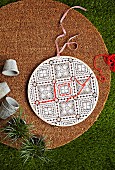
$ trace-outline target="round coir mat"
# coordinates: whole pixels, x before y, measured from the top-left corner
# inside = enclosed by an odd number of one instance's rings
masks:
[[[17,62],[20,73],[17,77],[8,77],[1,74],[0,77],[1,77],[0,81],[6,81],[11,89],[10,96],[16,99],[24,109],[26,116],[27,123],[33,122],[34,126],[33,133],[37,135],[41,135],[46,136],[46,143],[48,143],[48,149],[59,147],[73,140],[81,135],[91,127],[96,120],[102,110],[107,99],[110,87],[110,72],[108,67],[101,58],[96,64],[102,68],[107,79],[105,83],[98,82],[99,86],[99,98],[96,106],[93,112],[88,118],[81,122],[73,126],[65,127],[53,126],[46,123],[35,115],[30,106],[28,101],[27,90],[29,80],[30,76],[36,67],[48,58],[56,56],[55,38],[63,32],[59,24],[60,19],[65,11],[69,8],[67,5],[54,1],[48,0],[26,0],[10,4],[1,8],[0,13],[0,64],[3,65],[5,60],[11,58],[16,60]],[[107,50],[101,36],[94,26],[88,21],[85,17],[75,10],[71,10],[68,15],[64,20],[63,24],[68,34],[63,38],[59,42],[60,48],[72,35],[79,34],[75,39],[78,45],[78,49],[73,51],[68,48],[65,49],[62,54],[64,56],[71,56],[77,58],[81,60],[85,63],[93,70],[96,75],[98,74],[93,67],[93,60],[95,55],[106,53],[107,55]],[[2,142],[13,147],[18,147],[18,144],[11,144],[11,142],[6,141]],[[5,124],[7,120],[0,120],[1,127]],[[3,137],[1,133],[1,138]]]

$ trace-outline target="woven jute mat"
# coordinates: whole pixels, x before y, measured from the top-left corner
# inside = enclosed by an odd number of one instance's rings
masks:
[[[66,5],[55,1],[49,0],[25,0],[14,3],[5,6],[0,9],[0,63],[2,67],[5,60],[11,58],[16,60],[17,62],[20,73],[17,77],[8,77],[0,74],[0,82],[6,81],[11,89],[10,96],[16,99],[24,109],[26,116],[27,123],[34,122],[35,127],[33,131],[36,135],[41,135],[46,136],[46,143],[49,143],[48,147],[49,149],[58,147],[63,145],[73,140],[81,135],[90,128],[97,119],[99,115],[102,110],[107,99],[110,88],[110,72],[108,67],[102,59],[98,59],[97,65],[103,70],[105,75],[107,79],[105,83],[99,82],[99,99],[97,104],[94,110],[90,116],[84,121],[74,126],[68,127],[60,127],[52,126],[46,123],[37,117],[32,110],[29,104],[28,100],[27,91],[27,87],[30,76],[36,67],[42,62],[47,59],[56,55],[56,48],[54,43],[57,36],[63,32],[59,24],[60,19],[62,15],[69,7]],[[62,46],[68,38],[76,34],[80,35],[75,39],[78,44],[78,50],[72,51],[67,48],[63,51],[62,55],[66,55],[74,57],[80,59],[90,66],[96,75],[98,74],[93,67],[93,60],[95,55],[99,54],[108,53],[105,45],[103,41],[101,36],[94,26],[90,23],[88,19],[81,14],[75,10],[71,10],[67,16],[64,21],[64,26],[67,32],[67,37],[60,39],[59,45]],[[18,147],[18,145],[7,141],[2,142],[13,147]],[[8,120],[0,120],[1,128],[6,122]]]

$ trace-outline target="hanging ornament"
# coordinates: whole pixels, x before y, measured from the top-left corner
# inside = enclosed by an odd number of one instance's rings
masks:
[[[59,39],[66,35],[66,31],[63,25],[63,21],[70,10],[74,8],[79,8],[86,11],[87,10],[79,6],[75,6],[67,10],[61,18],[60,23],[63,33],[57,37],[55,41],[57,52],[57,56],[48,59],[41,63],[35,70],[32,74],[29,81],[28,90],[28,96],[30,104],[33,110],[39,118],[48,123],[52,125],[61,126],[71,126],[79,123],[86,119],[90,115],[94,109],[98,101],[99,91],[97,79],[95,75],[89,66],[82,61],[76,58],[69,56],[61,56],[61,54],[67,45],[71,50],[71,44],[76,45],[76,49],[78,48],[78,44],[76,42],[70,41],[79,35],[75,35],[68,40],[60,50],[58,44]]]

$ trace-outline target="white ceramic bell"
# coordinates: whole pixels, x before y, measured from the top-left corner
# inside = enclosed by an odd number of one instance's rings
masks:
[[[2,103],[0,107],[0,118],[2,119],[6,119],[7,118],[16,112],[19,108],[19,106],[18,102],[14,99],[10,97],[6,97],[4,101]]]
[[[19,72],[16,61],[12,59],[10,59],[6,60],[6,61],[3,68],[2,74],[3,74],[7,76],[15,76],[19,74]]]
[[[1,82],[0,85],[0,99],[4,97],[4,96],[10,92],[10,89],[7,83],[5,82]]]

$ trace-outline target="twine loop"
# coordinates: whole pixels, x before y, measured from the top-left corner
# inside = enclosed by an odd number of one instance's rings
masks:
[[[64,33],[58,36],[57,37],[55,41],[55,43],[57,51],[57,56],[61,56],[60,55],[64,50],[67,45],[68,45],[69,49],[74,50],[76,50],[78,47],[78,45],[75,41],[73,42],[70,41],[75,38],[75,37],[79,35],[75,35],[70,38],[69,39],[63,46],[60,50],[58,43],[58,40],[63,37],[66,36],[66,31],[63,25],[63,21],[67,15],[70,10],[73,9],[78,9],[78,8],[82,10],[86,11],[86,9],[80,6],[75,6],[70,8],[65,12],[60,20],[60,25],[62,29],[63,32]],[[73,45],[71,44],[75,45],[75,48],[74,49],[69,45]]]

